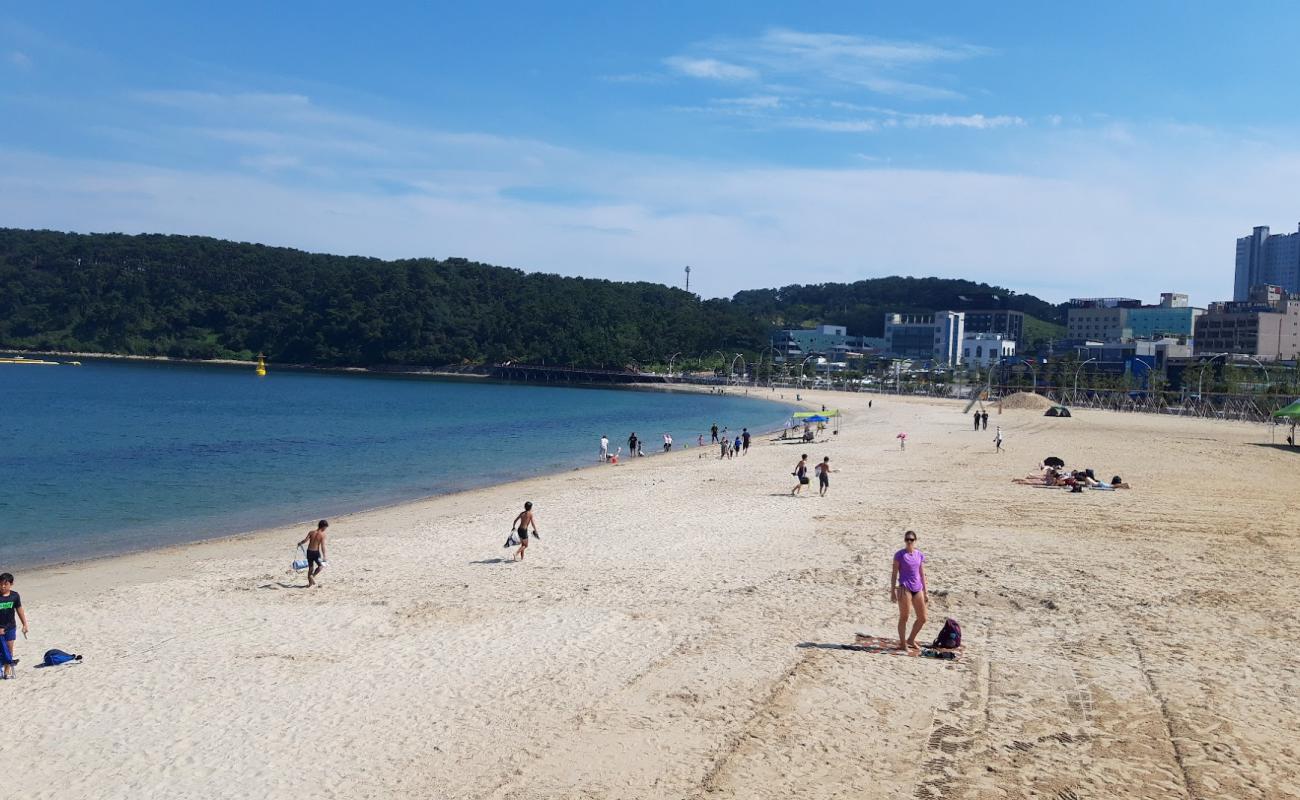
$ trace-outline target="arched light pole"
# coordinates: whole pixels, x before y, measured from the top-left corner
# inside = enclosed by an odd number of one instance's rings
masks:
[[[1246,356],[1256,363],[1264,373],[1266,386],[1265,387],[1266,390],[1271,388],[1271,380],[1266,366],[1258,359],[1250,355]]]
[[[1031,372],[1031,392],[1036,393],[1037,389],[1036,372],[1036,368],[1033,363],[1026,359],[1021,359],[1021,362],[1030,368]]]
[[[1077,403],[1078,377],[1082,367],[1089,363],[1097,361],[1097,358],[1090,358],[1077,366],[1074,374],[1073,389],[1071,403]]]
[[[742,378],[745,365],[744,355],[740,353],[736,353],[731,361],[729,369],[732,374],[736,374],[735,365],[736,360],[741,360],[741,374]],[[740,382],[739,377],[736,383]]]
[[[668,360],[668,379],[671,380],[673,375],[672,368],[673,362],[677,357],[681,355],[680,351],[671,355]]]
[[[804,358],[800,365],[799,384],[802,385],[804,377],[804,372],[807,362],[817,357],[815,353]]]
[[[1202,399],[1202,389],[1205,370],[1211,366],[1214,360],[1223,357],[1227,357],[1229,354],[1225,352],[1214,355],[1202,366],[1198,380],[1198,388],[1197,397],[1198,401]]]

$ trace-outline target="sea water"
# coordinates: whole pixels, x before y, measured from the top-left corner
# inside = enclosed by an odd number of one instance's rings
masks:
[[[274,370],[267,377],[256,377],[252,368],[111,360],[85,360],[82,366],[0,366],[0,570],[111,554],[226,535],[595,464],[602,433],[626,452],[630,432],[644,438],[646,454],[662,450],[662,433],[673,435],[675,450],[691,444],[713,424],[752,431],[777,428],[792,410],[764,390],[730,390],[724,395],[508,384],[478,381]]]

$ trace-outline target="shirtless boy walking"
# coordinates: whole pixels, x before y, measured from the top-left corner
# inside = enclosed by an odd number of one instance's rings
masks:
[[[530,535],[529,529],[531,525],[532,535],[538,535],[535,520],[532,511],[533,504],[529,501],[524,504],[524,510],[512,521],[512,528],[517,534],[520,545],[515,557],[522,561],[529,543]]]
[[[315,577],[323,568],[323,563],[326,557],[325,550],[326,529],[330,526],[326,520],[320,520],[316,529],[309,532],[305,538],[298,543],[300,547],[306,544],[308,588],[315,586]]]

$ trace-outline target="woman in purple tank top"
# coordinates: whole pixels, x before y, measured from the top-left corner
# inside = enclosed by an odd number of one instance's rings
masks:
[[[924,569],[924,555],[914,546],[918,535],[909,529],[904,536],[905,548],[895,553],[892,562],[890,585],[891,600],[898,604],[899,612],[898,632],[900,649],[919,649],[915,639],[927,620],[926,607],[928,599]],[[915,610],[915,619],[909,635],[906,635],[909,612]]]

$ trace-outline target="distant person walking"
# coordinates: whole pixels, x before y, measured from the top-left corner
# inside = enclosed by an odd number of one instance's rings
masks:
[[[668,452],[671,450],[673,442],[672,437],[670,433],[665,432],[663,435],[663,448],[664,452]]]
[[[316,585],[315,578],[322,570],[326,559],[325,544],[326,530],[329,526],[328,520],[319,520],[317,528],[309,532],[305,538],[298,543],[298,547],[306,546],[308,589]]]
[[[976,410],[973,414],[974,430],[979,431],[981,427],[981,414],[979,410]]]
[[[910,530],[904,533],[905,547],[895,553],[892,560],[890,584],[891,600],[897,603],[899,611],[898,631],[899,649],[918,649],[916,637],[927,620],[928,593],[924,570],[924,555],[914,546],[918,535]],[[915,619],[909,635],[907,635],[908,614],[915,611]]]
[[[1003,452],[1003,437],[1001,427],[997,425],[994,439],[995,447],[995,451],[999,453]]]
[[[600,441],[599,460],[603,462],[607,461],[609,457],[609,441],[607,435],[602,435]]]
[[[18,630],[18,623],[21,622],[21,631],[25,638],[29,630],[28,623],[19,593],[13,590],[14,576],[7,572],[0,575],[0,675],[5,679],[15,678],[14,666],[17,662],[15,655],[15,646]]]
[[[896,437],[898,439],[900,446],[900,450],[905,450],[905,447],[907,436],[906,432],[899,432]]]
[[[751,435],[746,428],[743,428],[741,437],[742,443],[742,455],[746,455],[751,443]]]
[[[808,454],[803,454],[792,474],[797,478],[797,482],[791,493],[792,496],[799,494],[804,486],[809,483],[807,462]]]
[[[719,440],[718,434],[719,430],[715,422],[711,427],[711,443],[717,443]]]
[[[737,435],[733,443],[733,455],[741,452],[742,444],[742,437],[739,435]]]
[[[540,538],[532,511],[533,505],[530,501],[524,503],[524,510],[518,514],[511,524],[511,528],[517,535],[520,545],[513,557],[522,561],[529,543],[530,535],[529,529],[531,525],[532,534]]]
[[[987,430],[988,419],[989,417],[987,410],[983,410],[981,413],[982,426],[983,430]]]
[[[824,497],[828,491],[830,470],[829,457],[827,456],[815,468],[819,482],[819,495]]]
[[[639,455],[638,445],[640,444],[635,432],[632,432],[628,439],[629,453],[629,457],[634,457]]]

